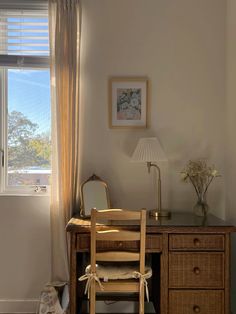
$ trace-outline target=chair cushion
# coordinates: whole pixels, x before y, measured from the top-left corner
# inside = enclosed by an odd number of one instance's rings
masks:
[[[125,263],[127,264],[121,263],[103,263],[99,264],[96,264],[96,273],[98,277],[99,278],[105,280],[103,281],[111,280],[126,279],[130,279],[134,278],[134,272],[139,272],[139,264],[135,263]],[[150,266],[145,266],[145,275],[146,279],[150,278],[152,275],[152,270]],[[91,265],[86,266],[86,273],[90,273]]]

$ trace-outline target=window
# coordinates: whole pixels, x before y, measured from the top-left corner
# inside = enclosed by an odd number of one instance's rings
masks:
[[[41,1],[5,1],[0,2],[0,74],[1,136],[0,140],[1,148],[1,178],[0,193],[27,193],[37,191],[45,191],[50,182],[51,166],[50,160],[51,154],[51,133],[50,88],[49,53],[48,20],[47,2]]]

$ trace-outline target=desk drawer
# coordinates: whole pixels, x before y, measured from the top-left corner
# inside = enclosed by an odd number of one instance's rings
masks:
[[[211,252],[207,253],[203,252],[194,252],[190,253],[178,252],[173,252],[169,254],[169,287],[172,288],[224,288],[224,253],[216,252]]]
[[[104,241],[99,243],[98,248],[102,250],[103,249],[107,250],[111,249],[118,250],[118,249],[122,250],[126,249],[129,250],[133,250],[138,249],[139,245],[139,241],[128,241],[124,242],[116,241]],[[162,237],[163,236],[159,235],[148,234],[146,237],[146,252],[160,252],[162,248]],[[78,234],[76,238],[76,250],[79,251],[84,252],[89,251],[90,245],[90,235],[88,234]]]
[[[223,304],[224,306],[224,292],[221,290],[200,290],[185,291],[177,290],[179,291],[171,290],[169,293],[169,314],[193,314],[197,313],[204,314],[224,314]]]
[[[216,250],[223,251],[224,249],[224,235],[199,234],[172,234],[169,238],[169,249],[172,250]]]

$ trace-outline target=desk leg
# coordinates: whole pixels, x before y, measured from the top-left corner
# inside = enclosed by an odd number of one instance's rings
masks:
[[[156,314],[160,314],[160,253],[153,253],[152,256],[152,298],[153,304],[155,311]]]
[[[231,303],[230,298],[230,246],[231,248],[230,241],[230,234],[225,234],[225,273],[225,310],[225,314],[229,314],[231,313],[230,308]]]
[[[163,242],[161,258],[161,264],[160,281],[161,279],[160,288],[160,313],[163,314],[168,314],[168,234],[164,233],[163,234]]]
[[[71,243],[70,248],[70,314],[77,314],[77,270],[76,251],[76,235],[75,233],[71,233],[71,237],[70,242]]]

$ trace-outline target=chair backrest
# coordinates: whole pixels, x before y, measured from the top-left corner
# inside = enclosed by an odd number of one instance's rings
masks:
[[[96,262],[103,261],[121,262],[132,261],[139,261],[139,272],[144,275],[145,271],[145,253],[146,231],[146,210],[144,209],[138,211],[119,209],[110,209],[100,210],[92,209],[91,216],[91,245],[90,249],[91,259],[91,272],[95,273],[96,269]],[[137,251],[107,250],[101,251],[97,250],[97,241],[117,241],[121,242],[126,241],[139,241],[139,245]],[[140,226],[138,231],[134,230],[134,231],[129,230],[116,226],[116,220],[130,221],[134,221]],[[97,230],[96,226],[102,221],[106,226],[106,221],[109,221],[109,228],[105,228],[105,230]],[[115,227],[111,227],[112,224]]]

